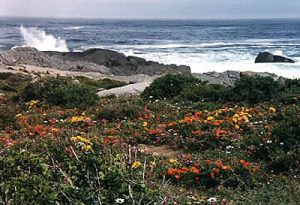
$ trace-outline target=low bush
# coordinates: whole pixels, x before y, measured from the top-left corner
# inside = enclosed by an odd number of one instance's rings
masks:
[[[158,78],[147,88],[145,90],[142,94],[143,99],[164,99],[164,98],[168,99],[172,99],[175,97],[180,95],[180,94],[186,86],[190,85],[199,84],[203,84],[203,82],[199,79],[191,75],[175,74],[169,74],[162,77]]]
[[[12,75],[14,74],[11,73],[0,73],[0,80],[5,80],[11,76]]]
[[[206,101],[224,101],[229,90],[230,89],[226,87],[221,85],[216,85],[208,84],[210,85],[202,84],[195,84],[193,85],[188,85],[184,87],[180,94],[179,99],[185,100],[193,102]]]
[[[71,79],[56,77],[50,78],[44,78],[32,83],[28,84],[25,88],[22,94],[22,98],[26,101],[35,100],[41,100],[53,105],[61,106],[67,108],[73,108],[77,107],[80,108],[84,108],[95,105],[98,98],[96,92],[96,90],[88,86],[75,83]]]
[[[300,120],[299,116],[292,121],[288,121],[284,124],[277,127],[273,130],[271,136],[267,138],[254,138],[251,144],[254,145],[253,156],[255,158],[264,161],[267,165],[268,169],[277,172],[284,172],[292,170],[296,171],[300,168],[299,165],[299,158],[300,154],[299,150],[300,142]]]
[[[121,87],[127,85],[125,82],[122,82],[106,78],[104,79],[98,80],[94,80],[83,76],[79,76],[75,78],[80,81],[80,83],[93,87],[98,88],[110,89],[112,88]]]
[[[126,119],[133,119],[139,117],[142,111],[143,111],[141,106],[125,103],[116,103],[114,104],[108,105],[101,108],[97,115],[97,118],[101,120],[104,119],[110,121]]]
[[[239,80],[235,82],[234,86],[230,91],[230,93],[227,100],[231,100],[235,102],[245,102],[251,104],[255,104],[259,102],[268,101],[275,99],[279,94],[282,89],[282,85],[277,81],[270,77],[254,76],[255,77],[243,76]]]

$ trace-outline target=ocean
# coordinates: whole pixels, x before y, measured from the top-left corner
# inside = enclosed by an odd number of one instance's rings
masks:
[[[189,65],[194,73],[213,71],[221,72],[227,70],[270,72],[281,76],[293,78],[300,78],[300,19],[272,20],[126,20],[82,19],[49,19],[27,18],[1,18],[0,20],[0,50],[6,50],[16,46],[31,46],[44,51],[48,50],[63,51],[83,51],[90,48],[103,48],[118,51],[128,55],[132,55],[159,62],[168,64]],[[285,56],[296,60],[296,64],[254,64],[255,56],[264,51]]]

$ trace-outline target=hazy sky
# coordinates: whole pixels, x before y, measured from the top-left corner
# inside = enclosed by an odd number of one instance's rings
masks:
[[[70,17],[101,18],[165,18],[184,19],[188,18],[195,19],[203,18],[207,19],[216,18],[300,18],[300,0],[0,0],[0,16],[27,16],[50,17]]]

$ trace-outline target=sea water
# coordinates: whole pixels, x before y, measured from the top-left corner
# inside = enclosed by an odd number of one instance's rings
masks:
[[[0,20],[0,50],[6,50],[16,46],[31,46],[43,51],[76,51],[80,52],[90,48],[101,48],[114,50],[128,55],[132,55],[167,64],[189,65],[193,72],[199,73],[211,71],[221,72],[227,70],[266,72],[274,73],[281,76],[295,78],[300,78],[300,20],[294,19],[272,20],[126,20],[82,19],[49,19],[27,18],[2,18]],[[295,64],[254,64],[255,58],[262,51],[266,51],[276,54],[286,56],[295,60]]]

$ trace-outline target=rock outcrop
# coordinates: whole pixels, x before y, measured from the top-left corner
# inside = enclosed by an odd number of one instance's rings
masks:
[[[91,62],[78,60],[71,61],[58,59],[50,56],[45,53],[41,52],[34,48],[24,47],[18,47],[7,51],[0,53],[0,62],[7,65],[18,64],[31,65],[39,67],[44,67],[51,68],[68,71],[72,71],[93,72],[97,72],[108,75],[112,74],[109,68],[102,65],[99,65]]]
[[[228,86],[232,86],[236,80],[240,79],[240,72],[238,71],[227,71],[220,73],[214,72],[210,72],[198,74],[192,74],[196,77],[204,81],[208,82],[208,84],[218,84]]]
[[[150,76],[176,72],[187,73],[192,73],[189,66],[166,65],[151,61],[147,61],[142,58],[132,56],[128,56],[128,57],[121,53],[114,51],[103,49],[90,49],[83,52],[67,52],[63,53],[59,52],[43,52],[46,54],[60,60],[67,61],[77,61],[77,60],[94,63],[100,65],[110,68],[111,73],[115,75],[124,75],[126,76],[138,74],[145,74]]]
[[[91,49],[84,52],[41,52],[34,48],[22,47],[19,47],[0,53],[0,63],[11,66],[12,65],[20,64],[31,65],[39,67],[45,67],[68,71],[85,72],[96,72],[107,75],[131,76],[132,75],[144,74],[149,76],[162,75],[168,73],[180,72],[181,73],[191,73],[190,67],[186,66],[166,65],[151,61],[146,61],[145,59],[131,56],[125,56],[124,54],[113,51],[102,49]]]
[[[291,59],[281,56],[277,55],[274,55],[268,52],[264,52],[260,53],[257,57],[256,56],[255,63],[295,63],[295,61]]]
[[[206,81],[209,84],[216,84],[228,86],[233,86],[235,82],[241,78],[241,76],[255,76],[257,75],[265,77],[271,77],[277,80],[277,79],[281,78],[282,80],[283,78],[271,73],[263,72],[257,72],[247,71],[243,72],[237,71],[227,71],[220,73],[216,72],[198,73],[193,73],[194,76],[202,80],[202,81]]]

